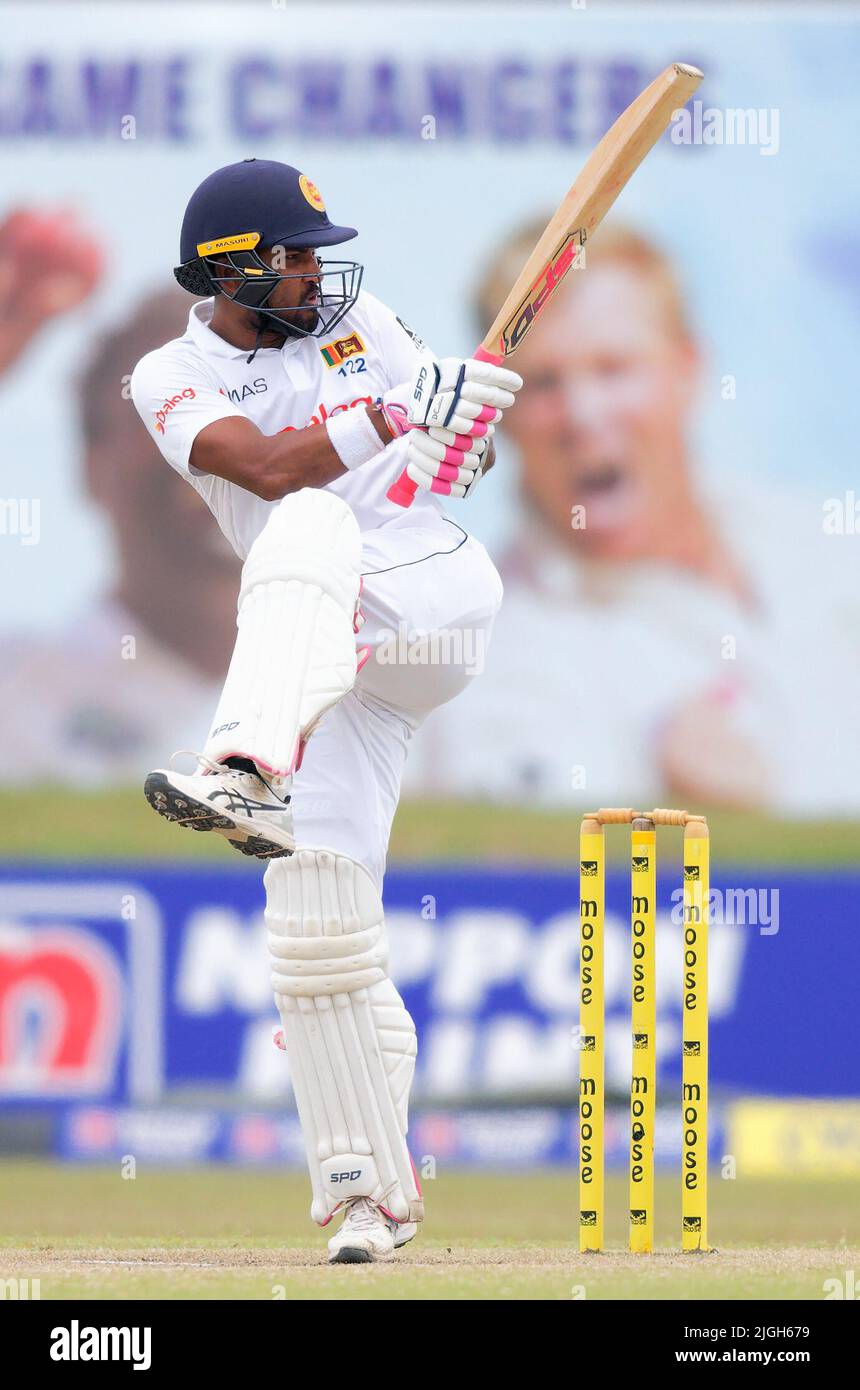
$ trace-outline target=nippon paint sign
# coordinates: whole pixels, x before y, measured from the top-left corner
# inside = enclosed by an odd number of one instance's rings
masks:
[[[276,1107],[291,1101],[288,1058],[271,1045],[276,1016],[271,994],[264,928],[262,883],[254,872],[144,868],[0,872],[0,1103],[78,1101],[148,1104],[189,1092]],[[389,872],[385,890],[392,974],[416,1022],[420,1042],[415,1097],[424,1101],[575,1096],[577,1083],[578,939],[577,885],[572,873],[531,871],[459,871],[434,866]],[[855,906],[860,888],[857,876],[744,871],[749,885],[779,896],[778,930],[769,909],[766,924],[717,920],[710,929],[709,988],[712,1085],[735,1094],[846,1096],[859,1094],[852,983],[860,968]],[[609,1091],[624,1092],[630,1072],[628,880],[621,870],[608,874],[606,945],[606,1068]],[[657,934],[658,1082],[670,1096],[681,1079],[681,926],[671,918],[671,880],[660,878]],[[740,877],[714,876],[712,888],[726,895]],[[809,999],[819,1000],[811,1029]]]

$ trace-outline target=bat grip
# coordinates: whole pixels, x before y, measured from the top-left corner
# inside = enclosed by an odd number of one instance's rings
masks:
[[[396,481],[392,484],[387,493],[388,500],[404,508],[411,506],[417,491],[417,484],[404,469]],[[481,344],[475,351],[473,355],[476,360],[488,362],[500,367],[504,362],[504,355],[491,352]]]
[[[396,480],[387,491],[388,500],[405,509],[410,507],[414,499],[417,489],[417,484],[404,469]]]

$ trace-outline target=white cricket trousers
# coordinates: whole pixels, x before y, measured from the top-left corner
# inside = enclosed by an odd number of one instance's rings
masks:
[[[372,650],[351,692],[326,714],[307,744],[302,765],[292,782],[292,805],[297,846],[331,849],[349,856],[368,868],[381,892],[390,831],[397,805],[409,741],[429,713],[461,692],[482,669],[502,592],[501,580],[483,545],[452,522],[425,528],[397,525],[363,534],[363,610],[366,620],[357,637],[358,645]]]

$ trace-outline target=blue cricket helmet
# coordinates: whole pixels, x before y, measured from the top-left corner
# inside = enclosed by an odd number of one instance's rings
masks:
[[[288,322],[289,310],[271,310],[265,307],[278,282],[295,277],[280,274],[259,257],[259,248],[316,248],[337,245],[358,235],[355,228],[332,224],[318,189],[306,175],[289,165],[275,161],[250,158],[214,171],[195,189],[185,211],[180,238],[180,264],[173,270],[178,283],[195,296],[225,293],[234,301],[256,311],[287,336],[319,336],[330,331],[356,301],[364,268],[354,261],[320,262],[320,299],[318,327],[309,333]],[[221,288],[227,282],[236,289]],[[339,282],[339,289],[331,287],[333,281]]]

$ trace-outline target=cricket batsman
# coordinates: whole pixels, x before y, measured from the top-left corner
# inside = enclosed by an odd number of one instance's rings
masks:
[[[316,185],[286,163],[251,158],[215,171],[195,190],[185,211],[176,279],[196,297],[185,334],[141,358],[130,383],[135,406],[166,461],[200,494],[243,563],[234,653],[196,772],[156,769],[146,779],[145,795],[157,813],[180,825],[221,835],[236,851],[265,860],[266,920],[273,984],[310,1168],[313,1219],[323,1226],[344,1216],[328,1247],[331,1262],[384,1261],[415,1235],[424,1207],[407,1145],[407,1111],[417,1049],[415,1027],[389,975],[381,892],[387,847],[409,741],[430,711],[462,692],[479,667],[501,599],[501,580],[482,546],[442,510],[442,499],[468,497],[493,461],[493,431],[523,382],[514,372],[477,359],[436,358],[394,312],[361,288],[362,267],[354,261],[320,260],[320,251],[354,238],[356,229],[332,224]],[[405,468],[417,491],[411,507],[399,507],[385,495]]]

